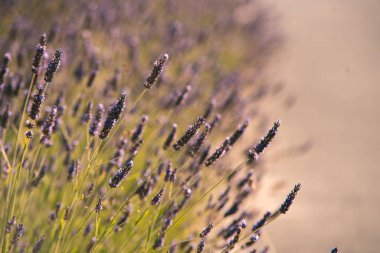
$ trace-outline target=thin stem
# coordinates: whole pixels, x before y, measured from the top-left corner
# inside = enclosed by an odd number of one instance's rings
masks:
[[[4,206],[3,204],[4,210],[3,214],[4,212],[2,231],[2,243],[3,247],[2,248],[2,252],[4,252],[6,248],[6,233],[5,233],[7,221],[8,219],[8,215],[7,211],[9,207],[8,206],[11,190],[9,187],[7,190],[7,194],[6,203]],[[6,163],[8,167],[7,172],[8,170],[8,174],[11,173],[12,175],[13,168],[12,170],[12,166],[6,153],[4,147],[3,143],[0,139],[0,146],[1,152]],[[9,182],[10,184],[11,180],[13,177],[10,176],[9,178]]]
[[[31,81],[29,85],[29,88],[27,96],[24,102],[22,114],[19,124],[17,134],[15,141],[14,148],[14,153],[12,161],[12,164],[13,166],[17,155],[18,146],[17,144],[19,140],[21,131],[23,127],[22,127],[23,125],[25,114],[29,100],[36,78],[36,74],[33,74],[32,77]]]

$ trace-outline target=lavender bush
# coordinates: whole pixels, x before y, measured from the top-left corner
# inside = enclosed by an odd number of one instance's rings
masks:
[[[46,2],[34,1],[5,1],[1,10],[0,49],[3,54],[0,70],[1,202],[1,252],[244,252],[269,251],[266,245],[257,245],[262,229],[279,216],[288,212],[300,188],[298,183],[275,211],[262,213],[256,211],[266,207],[248,201],[259,189],[264,171],[261,165],[267,154],[263,154],[278,133],[280,120],[267,128],[267,115],[259,110],[263,98],[280,96],[278,87],[265,77],[266,66],[281,39],[271,23],[269,12],[258,3],[253,4],[253,17],[242,23],[236,16],[247,3],[239,0],[173,1],[77,1],[67,0]],[[259,127],[249,126],[250,121],[259,122]]]

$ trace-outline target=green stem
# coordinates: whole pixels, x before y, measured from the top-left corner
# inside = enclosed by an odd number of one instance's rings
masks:
[[[29,87],[28,93],[26,98],[24,102],[22,114],[19,124],[17,134],[14,145],[14,152],[12,161],[12,165],[14,165],[15,160],[17,156],[18,146],[19,145],[17,145],[20,138],[21,131],[23,127],[23,124],[26,111],[29,100],[36,78],[36,74],[33,74]]]

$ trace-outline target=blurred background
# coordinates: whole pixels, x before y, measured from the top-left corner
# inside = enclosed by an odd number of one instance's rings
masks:
[[[378,97],[380,93],[380,28],[380,1],[372,0],[359,1],[353,0],[334,0],[304,1],[280,0],[282,1],[270,1],[278,22],[285,35],[284,47],[273,64],[273,76],[284,83],[288,90],[293,93],[297,100],[292,109],[286,112],[280,110],[275,111],[283,121],[280,145],[293,145],[310,139],[313,147],[307,154],[282,160],[274,165],[266,179],[277,183],[284,179],[290,184],[300,181],[304,186],[295,207],[290,214],[271,225],[268,229],[277,252],[326,252],[334,246],[338,246],[341,252],[379,252],[378,239],[380,235],[380,220],[378,213],[380,194],[377,188],[380,175],[378,159],[380,148],[380,137],[377,132],[380,112]],[[283,196],[272,194],[272,198],[279,199]]]

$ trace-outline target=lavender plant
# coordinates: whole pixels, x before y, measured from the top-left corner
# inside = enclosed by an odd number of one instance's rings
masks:
[[[264,171],[262,164],[266,159],[263,153],[279,132],[280,121],[276,121],[268,132],[255,124],[249,125],[248,119],[265,125],[267,114],[257,112],[261,99],[272,96],[272,87],[262,73],[270,55],[278,41],[277,35],[269,25],[268,13],[257,4],[256,17],[247,23],[241,23],[229,12],[244,7],[244,1],[223,1],[219,6],[208,0],[201,4],[190,1],[96,1],[88,5],[82,2],[60,1],[28,9],[6,29],[1,29],[0,49],[5,53],[0,68],[0,105],[1,197],[0,230],[1,252],[255,252],[262,229],[276,218],[288,212],[300,188],[298,183],[276,210],[261,215],[256,211],[264,207],[254,205],[249,201],[259,189]],[[12,20],[12,11],[25,9],[30,1],[21,1],[16,4],[7,4],[0,12],[4,20]],[[35,44],[29,34],[46,31]],[[79,8],[84,17],[73,22],[65,17],[75,17]],[[199,18],[194,21],[194,12]],[[263,252],[267,249],[264,241]]]

